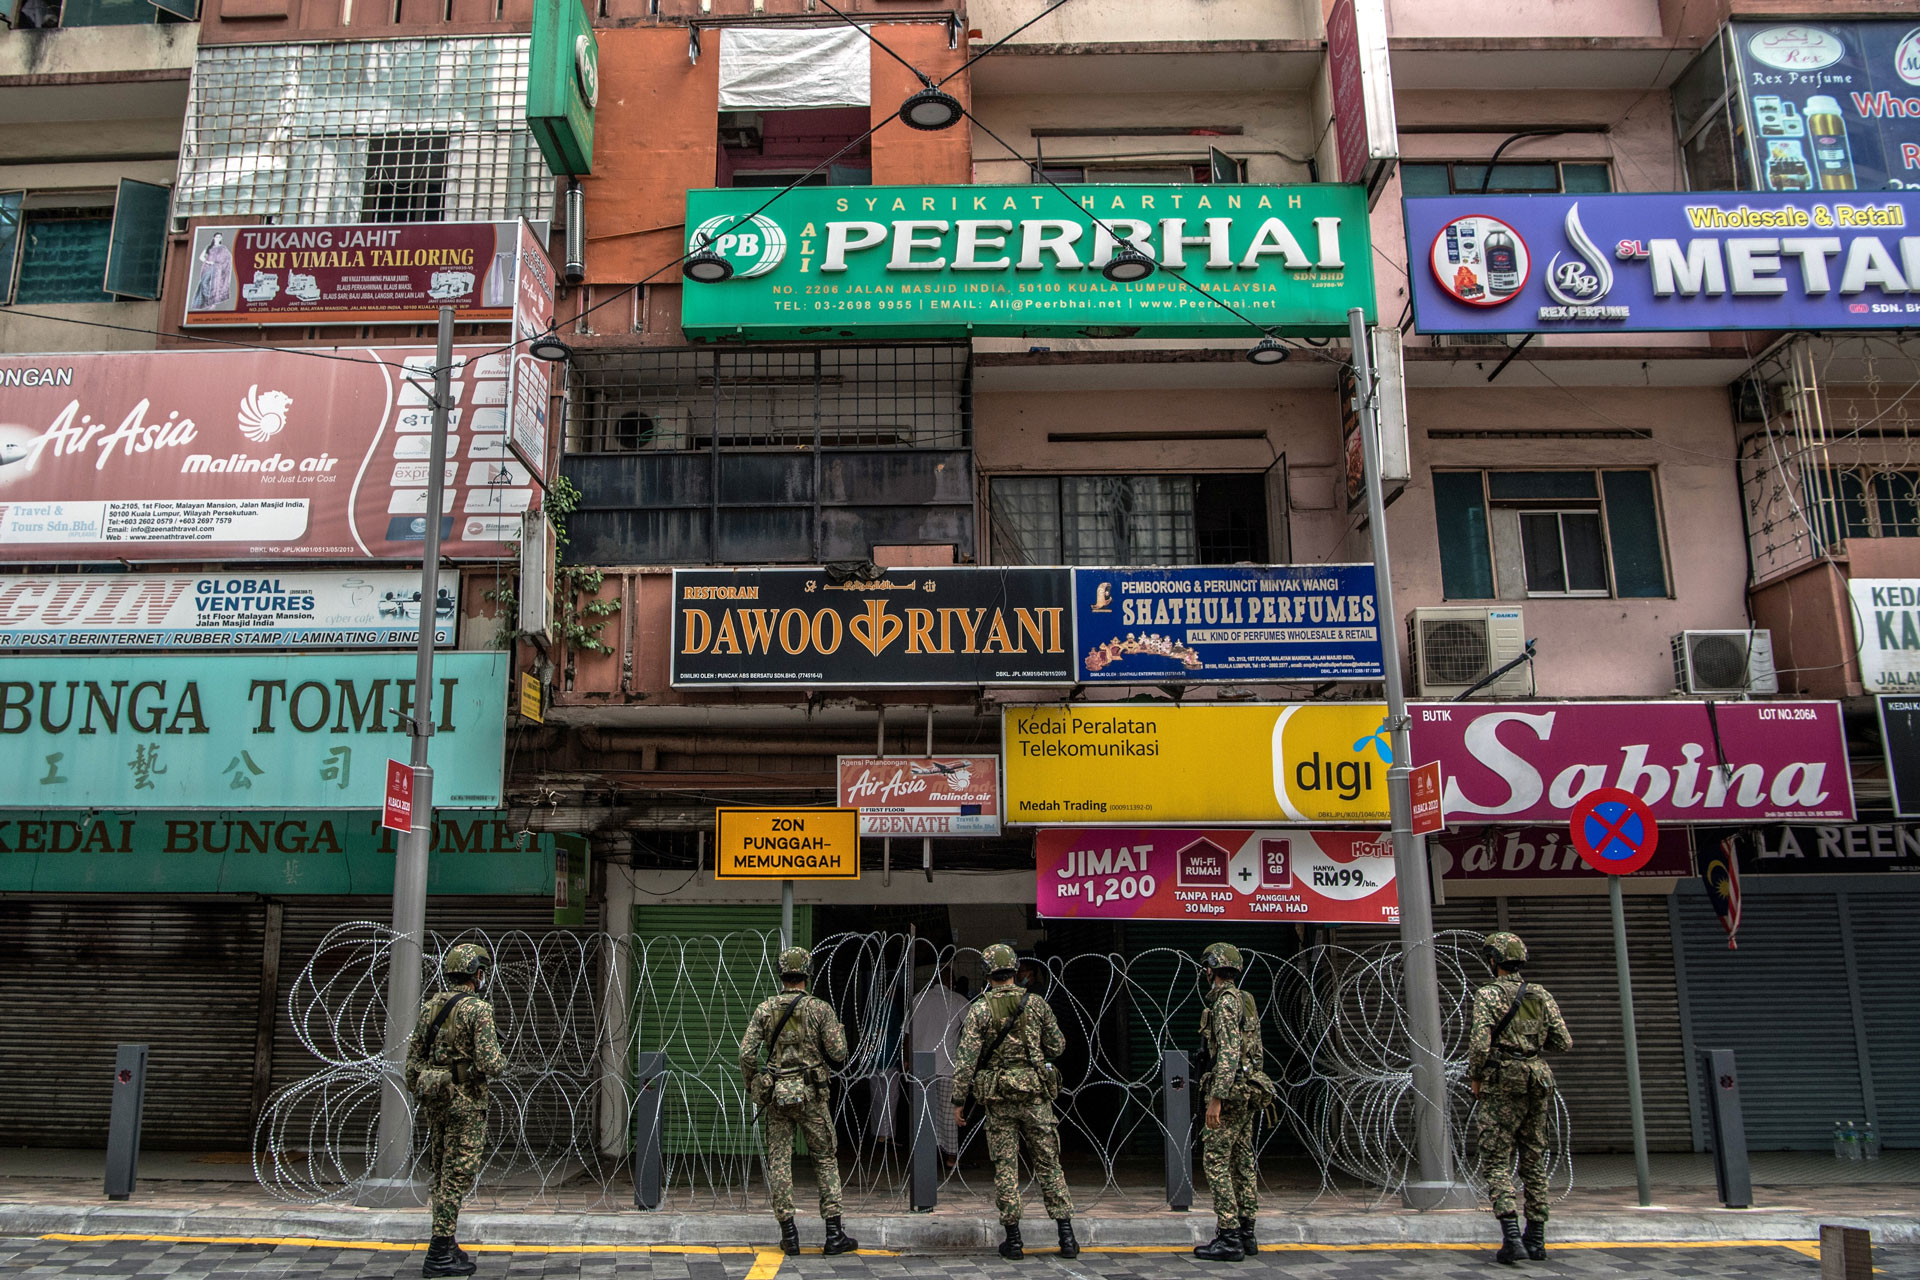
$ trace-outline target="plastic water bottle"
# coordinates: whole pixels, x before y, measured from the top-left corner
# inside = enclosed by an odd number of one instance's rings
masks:
[[[1863,1160],[1863,1146],[1860,1133],[1853,1122],[1847,1121],[1843,1136],[1845,1151],[1845,1158],[1849,1160]]]
[[[1867,1121],[1864,1128],[1862,1144],[1864,1160],[1876,1160],[1880,1158],[1880,1139],[1872,1122]]]
[[[1832,1126],[1831,1135],[1832,1151],[1834,1158],[1843,1160],[1846,1156],[1843,1124],[1837,1121]]]

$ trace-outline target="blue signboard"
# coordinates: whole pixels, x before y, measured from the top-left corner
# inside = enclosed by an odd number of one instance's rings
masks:
[[[1373,565],[1211,566],[1179,568],[1081,568],[1073,570],[1078,681],[1118,683],[1381,680],[1383,673]]]
[[[1752,186],[1760,190],[1829,192],[1890,190],[1920,186],[1920,22],[1907,18],[1825,22],[1734,21],[1729,34],[1740,92],[1741,120]]]
[[[1404,201],[1417,329],[1428,334],[1910,328],[1920,321],[1920,192],[1835,193],[1676,193],[1429,197]]]

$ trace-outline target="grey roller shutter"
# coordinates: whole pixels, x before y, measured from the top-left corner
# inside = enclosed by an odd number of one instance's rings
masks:
[[[243,1149],[248,1145],[265,911],[261,904],[225,898],[117,901],[98,894],[84,898],[8,898],[0,902],[0,1144],[104,1148],[116,1045],[143,1042],[150,1047],[143,1130],[143,1145],[159,1149]]]
[[[1883,877],[1873,878],[1880,882],[1848,889],[1845,894],[1866,1037],[1868,1043],[1878,1129],[1884,1146],[1911,1149],[1920,1146],[1920,988],[1914,979],[1915,923],[1920,907],[1920,885],[1888,885]]]

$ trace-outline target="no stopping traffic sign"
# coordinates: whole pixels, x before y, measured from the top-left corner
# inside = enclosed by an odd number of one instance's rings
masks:
[[[1610,875],[1627,875],[1639,870],[1651,860],[1658,844],[1658,827],[1650,808],[1633,793],[1617,788],[1604,788],[1586,794],[1573,808],[1570,820],[1571,841],[1583,860],[1594,869]]]

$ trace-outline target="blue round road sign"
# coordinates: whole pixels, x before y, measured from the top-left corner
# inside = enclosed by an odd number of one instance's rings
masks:
[[[1639,870],[1650,861],[1658,845],[1658,826],[1648,805],[1629,791],[1605,787],[1583,796],[1572,811],[1570,823],[1572,843],[1587,865],[1609,875],[1627,875]]]

